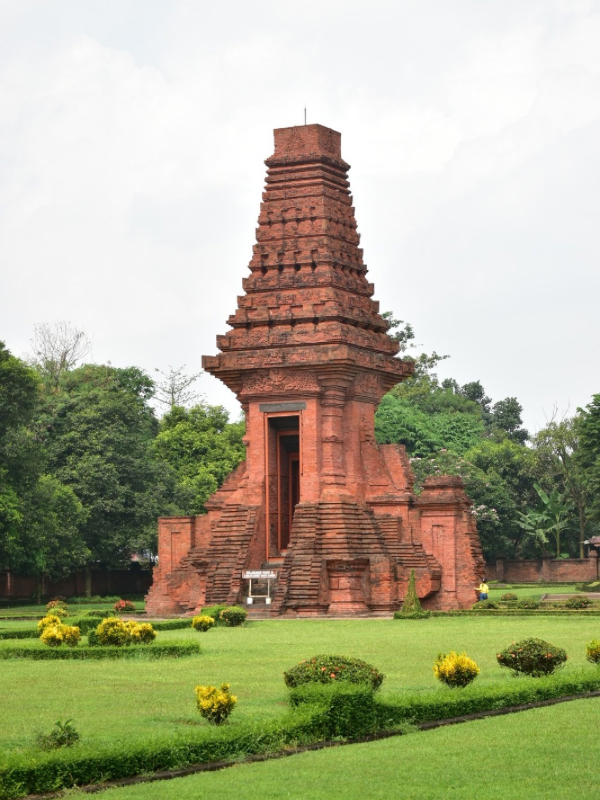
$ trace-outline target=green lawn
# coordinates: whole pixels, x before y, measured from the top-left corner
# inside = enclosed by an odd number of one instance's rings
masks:
[[[101,795],[107,800],[210,800],[280,800],[285,797],[306,800],[464,800],[468,798],[501,798],[505,800],[584,800],[598,797],[597,767],[600,745],[596,732],[600,715],[600,699],[573,702],[499,718],[492,718],[367,744],[348,746],[297,755],[264,763],[240,765],[219,772],[110,790]]]
[[[495,588],[492,583],[489,587],[489,599],[497,601],[500,600],[501,596],[507,593],[515,594],[520,599],[524,597],[530,597],[539,599],[545,594],[567,594],[576,593],[575,584],[569,584],[549,585],[543,584],[530,585],[523,587],[515,583],[511,588]]]
[[[470,618],[434,618],[420,622],[384,620],[295,620],[254,622],[243,628],[216,628],[205,634],[187,631],[160,632],[158,641],[199,640],[205,649],[202,655],[179,660],[111,662],[38,662],[22,660],[1,661],[3,724],[0,729],[0,747],[3,753],[32,747],[36,732],[49,730],[57,719],[72,717],[85,742],[94,743],[144,739],[154,733],[182,731],[182,726],[199,722],[193,693],[195,684],[230,682],[239,700],[231,722],[275,717],[283,713],[287,704],[282,672],[303,658],[322,652],[360,657],[374,664],[387,675],[381,692],[400,692],[406,687],[440,691],[432,675],[432,664],[438,651],[464,650],[481,665],[480,684],[515,680],[496,664],[495,654],[515,639],[535,635],[565,648],[570,656],[566,670],[585,667],[585,642],[600,637],[600,620],[549,617],[505,619]],[[35,640],[21,640],[18,644],[35,646]],[[2,640],[0,647],[11,646],[11,641]]]

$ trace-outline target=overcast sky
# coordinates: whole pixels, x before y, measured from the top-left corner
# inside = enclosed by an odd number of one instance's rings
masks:
[[[342,132],[342,155],[352,166],[350,177],[366,261],[382,308],[413,324],[422,348],[452,355],[439,372],[462,383],[479,378],[494,400],[516,395],[530,430],[541,428],[555,407],[572,412],[600,391],[600,0],[277,0],[0,0],[0,337],[17,356],[27,352],[35,323],[67,320],[87,332],[93,343],[93,360],[153,370],[186,364],[189,371],[199,370],[201,355],[216,353],[215,336],[225,331],[249,263],[273,129],[302,123],[305,103],[309,119]],[[209,402],[224,404],[237,415],[236,399],[217,381],[206,374],[198,383]]]

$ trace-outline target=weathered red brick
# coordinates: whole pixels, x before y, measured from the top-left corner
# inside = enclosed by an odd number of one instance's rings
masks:
[[[208,603],[239,602],[242,590],[241,571],[275,563],[280,569],[273,613],[348,613],[395,610],[404,597],[411,569],[415,569],[418,593],[428,608],[469,607],[475,599],[474,586],[483,574],[483,560],[470,505],[459,478],[429,479],[420,497],[414,496],[412,470],[401,445],[377,446],[374,434],[374,414],[381,397],[394,385],[412,374],[413,364],[397,358],[398,344],[390,338],[366,276],[347,177],[349,167],[341,158],[341,134],[317,124],[275,130],[275,154],[266,161],[268,172],[250,270],[235,312],[228,320],[232,330],[217,339],[219,355],[203,358],[203,367],[230,387],[240,399],[246,418],[247,459],[207,503],[207,515],[195,519],[159,520],[159,563],[147,601],[149,613],[193,612]],[[293,468],[293,431],[277,446],[278,425],[291,425],[293,416],[299,442],[300,497],[294,513],[289,546],[285,548],[288,474]]]

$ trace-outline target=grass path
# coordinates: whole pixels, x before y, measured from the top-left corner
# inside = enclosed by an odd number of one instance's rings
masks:
[[[598,796],[597,764],[600,753],[600,741],[596,734],[600,717],[600,699],[576,701],[499,718],[487,719],[371,743],[302,754],[269,762],[236,766],[219,772],[110,790],[101,794],[102,800],[225,800],[281,800],[288,798],[303,800],[460,800],[479,797],[507,800],[590,800]]]

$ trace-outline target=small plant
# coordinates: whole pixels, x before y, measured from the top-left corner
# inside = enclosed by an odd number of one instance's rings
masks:
[[[586,657],[589,662],[600,666],[600,640],[594,639],[587,643],[586,648]]]
[[[567,655],[565,650],[537,638],[530,638],[514,643],[496,656],[499,664],[516,672],[538,677],[551,674],[562,667],[567,660]]]
[[[295,688],[302,685],[312,683],[330,684],[344,682],[370,685],[373,691],[379,689],[385,676],[371,665],[359,659],[341,656],[329,655],[319,655],[310,659],[304,660],[283,674],[287,688]]]
[[[58,615],[54,614],[48,614],[47,616],[39,620],[37,624],[37,630],[40,634],[48,627],[61,625],[61,619]]]
[[[242,625],[246,620],[248,615],[246,610],[236,606],[232,606],[223,609],[220,613],[220,618],[226,626],[231,627]]]
[[[130,621],[125,624],[129,633],[131,644],[149,644],[153,642],[157,635],[157,634],[153,627],[150,623],[138,623],[134,621]]]
[[[51,647],[57,647],[62,645],[64,641],[64,626],[58,624],[56,625],[50,625],[44,628],[40,637],[41,641],[45,644]]]
[[[118,614],[127,613],[131,613],[136,611],[135,605],[131,601],[120,599],[114,604],[113,608],[114,612]]]
[[[452,688],[462,688],[468,685],[476,678],[480,671],[478,666],[475,661],[468,657],[465,653],[459,655],[453,651],[446,655],[442,653],[438,654],[433,667],[433,671],[436,678],[447,685]]]
[[[518,600],[518,596],[516,594],[512,593],[509,592],[502,595],[500,599],[505,602],[510,601],[514,601]]]
[[[115,617],[109,617],[101,622],[96,629],[99,642],[102,645],[123,646],[130,644],[130,633],[128,629],[127,624],[120,619]]]
[[[88,646],[92,647],[96,646],[100,646],[101,644],[98,634],[96,630],[90,630],[87,635],[88,641]]]
[[[517,604],[517,608],[522,609],[527,609],[531,610],[538,609],[540,604],[535,598],[530,597],[526,597],[519,600]]]
[[[228,718],[237,702],[237,697],[230,693],[230,685],[224,682],[219,689],[213,686],[196,686],[195,688],[197,707],[203,717],[213,724],[220,725]]]
[[[193,617],[191,625],[196,631],[206,632],[216,624],[214,618],[206,615],[202,615]]]
[[[63,723],[60,719],[57,721],[49,734],[40,734],[38,737],[38,746],[43,750],[50,750],[73,746],[80,738],[79,734],[76,730],[70,718]]]
[[[412,568],[406,593],[401,610],[394,613],[394,619],[425,619],[430,616],[430,612],[423,610],[416,591],[416,582],[414,569]]]
[[[69,626],[63,625],[62,628],[63,639],[64,643],[71,647],[76,647],[79,643],[81,636],[80,632],[80,628],[76,626]]]
[[[65,617],[68,613],[68,606],[66,602],[62,600],[57,598],[49,601],[46,605],[46,609],[48,613],[56,613],[56,609],[61,609],[64,613]]]
[[[564,604],[565,607],[571,609],[583,609],[588,607],[591,603],[588,597],[584,596],[573,596],[566,600]]]
[[[472,609],[475,610],[498,609],[498,605],[495,601],[489,600],[477,601],[472,607]]]

